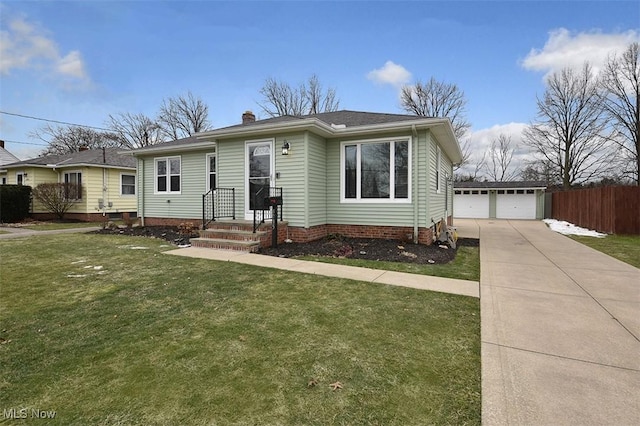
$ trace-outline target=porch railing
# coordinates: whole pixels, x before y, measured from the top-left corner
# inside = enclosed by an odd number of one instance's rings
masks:
[[[230,218],[235,220],[236,218],[235,188],[215,188],[202,195],[202,228],[205,229],[207,225],[211,222],[221,218]]]
[[[265,222],[265,212],[269,212],[276,201],[278,207],[277,212],[279,215],[279,220],[283,221],[282,191],[282,187],[276,187],[262,186],[257,190],[253,196],[253,232],[255,233],[260,225]]]

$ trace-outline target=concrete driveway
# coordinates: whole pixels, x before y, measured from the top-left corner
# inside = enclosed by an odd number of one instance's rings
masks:
[[[487,425],[640,425],[640,270],[580,244],[550,230],[540,221],[476,220],[458,220],[454,221],[463,235],[477,233],[481,239],[481,255],[482,424]]]

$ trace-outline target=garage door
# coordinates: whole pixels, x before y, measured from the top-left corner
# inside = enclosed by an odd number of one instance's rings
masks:
[[[533,190],[499,190],[497,194],[496,203],[496,217],[504,219],[536,219],[536,197]]]
[[[453,216],[456,218],[489,218],[489,198],[488,191],[468,190],[457,190],[454,192],[453,207],[454,211]]]

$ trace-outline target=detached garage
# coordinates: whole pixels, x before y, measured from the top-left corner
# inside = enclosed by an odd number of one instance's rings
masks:
[[[487,219],[491,218],[502,219],[542,219],[544,215],[544,193],[547,186],[541,182],[456,182],[454,186],[453,213],[454,218],[476,218]]]

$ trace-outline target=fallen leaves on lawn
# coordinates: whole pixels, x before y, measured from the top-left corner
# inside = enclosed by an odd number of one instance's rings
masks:
[[[310,387],[315,387],[318,383],[319,382],[315,379],[313,378],[312,377],[309,381],[307,386]]]
[[[343,389],[343,384],[339,381],[335,381],[337,382],[332,383],[329,385],[332,389],[334,391],[339,389]]]

